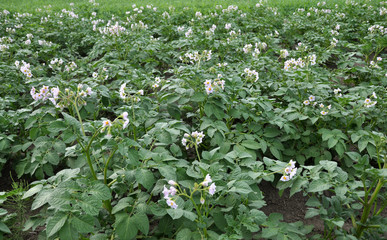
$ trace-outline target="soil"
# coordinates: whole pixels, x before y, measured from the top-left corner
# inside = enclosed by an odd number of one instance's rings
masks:
[[[283,221],[289,223],[300,221],[302,221],[304,225],[313,225],[314,227],[312,231],[308,236],[310,237],[314,235],[319,234],[323,237],[324,229],[324,222],[317,216],[311,218],[305,219],[305,215],[307,211],[306,203],[309,199],[308,196],[303,196],[302,192],[299,192],[290,197],[290,192],[289,188],[284,191],[282,197],[279,196],[279,190],[277,189],[269,182],[262,181],[259,185],[260,190],[262,191],[267,205],[260,209],[268,216],[271,213],[281,213],[283,216]],[[351,220],[344,223],[343,230],[349,231],[352,226]],[[385,208],[380,215],[385,218],[387,218],[387,208]],[[387,232],[382,237],[387,238]],[[378,206],[382,205],[379,202]]]
[[[290,197],[290,190],[286,189],[283,193],[282,197],[279,196],[279,190],[274,187],[270,182],[262,181],[259,186],[260,190],[262,191],[267,205],[260,209],[268,216],[271,213],[279,213],[283,215],[283,221],[289,223],[293,222],[302,221],[306,225],[313,225],[314,228],[311,235],[318,234],[323,234],[324,228],[324,222],[317,216],[309,219],[305,219],[305,215],[307,211],[306,203],[308,199],[308,197],[303,196],[301,192],[299,192]]]

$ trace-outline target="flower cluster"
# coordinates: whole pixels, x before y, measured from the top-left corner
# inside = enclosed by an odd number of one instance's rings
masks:
[[[254,82],[258,81],[259,77],[258,71],[257,73],[255,70],[250,70],[249,68],[245,68],[244,70],[244,74],[246,74],[247,78],[250,80],[254,80]]]
[[[212,56],[212,51],[210,50],[205,50],[201,53],[197,52],[199,51],[195,51],[192,53],[187,53],[184,55],[184,59],[183,57],[180,57],[180,60],[184,62],[189,62],[192,64],[196,62],[204,61],[208,61],[211,60]]]
[[[4,44],[0,44],[0,52],[4,52],[5,50],[9,49],[9,46]]]
[[[174,186],[175,186],[179,185],[174,181],[169,179],[168,184],[173,185],[168,190],[165,186],[165,184],[163,191],[164,199],[166,199],[167,205],[174,209],[177,209],[178,205],[176,203],[170,196],[175,196],[178,191]]]
[[[332,38],[331,43],[330,41],[330,45],[333,47],[337,47],[336,46],[338,42],[339,41],[335,38]]]
[[[143,23],[144,22],[140,21],[137,23],[131,24],[131,28],[133,31],[138,30],[144,30],[148,29],[148,25]]]
[[[323,109],[320,113],[320,114],[324,116],[328,114],[330,109],[331,109],[331,105],[325,106],[322,102],[321,104],[320,102],[319,107]],[[316,102],[315,104],[317,104]]]
[[[335,89],[334,88],[334,92],[335,96],[340,97],[342,97],[342,93],[340,92],[343,91],[339,88]]]
[[[296,50],[302,51],[306,51],[308,47],[304,44],[301,42],[300,41],[297,45]]]
[[[289,56],[289,52],[285,49],[281,49],[280,52],[280,58],[285,58]]]
[[[297,167],[296,169],[295,164],[296,162],[292,160],[291,159],[287,165],[287,166],[284,170],[283,175],[280,180],[286,182],[284,181],[288,181],[294,177],[297,172]]]
[[[308,100],[306,100],[302,103],[305,105],[310,105],[310,103],[315,101],[315,96],[311,95],[308,97]]]
[[[220,74],[218,74],[218,76],[213,82],[210,80],[206,80],[204,83],[207,95],[208,94],[213,93],[215,91],[217,91],[221,89],[224,90],[225,82],[224,80],[221,80],[222,75]]]
[[[371,98],[377,99],[376,93],[374,91],[370,98],[366,98],[364,101],[364,106],[368,108],[369,108],[377,104],[377,101],[372,101]]]
[[[140,97],[138,96],[142,95],[140,96],[144,95],[144,90],[141,89],[136,92],[131,94],[127,94],[126,91],[126,83],[125,83],[123,84],[122,84],[119,91],[120,97],[122,99],[126,102],[131,101],[138,102],[140,101]]]
[[[47,47],[52,46],[53,43],[50,41],[42,40],[38,40],[38,44],[41,46],[49,46]]]
[[[104,35],[110,36],[117,37],[125,33],[126,29],[125,27],[119,25],[119,24],[117,21],[115,25],[111,25],[109,21],[106,27],[100,28],[99,27],[99,32]]]
[[[207,31],[205,31],[205,35],[207,36],[211,36],[214,35],[215,31],[216,27],[217,29],[216,25],[213,24],[211,28]]]
[[[156,77],[155,80],[154,84],[152,84],[152,88],[158,88],[160,85],[161,81],[160,77]]]
[[[185,133],[183,138],[182,141],[182,145],[186,147],[186,149],[188,149],[192,147],[197,147],[201,142],[202,144],[202,139],[206,136],[201,132],[196,131],[191,133],[191,135],[186,133]]]
[[[374,25],[368,28],[369,32],[373,34],[378,34],[379,32],[382,36],[383,35],[387,33],[387,28],[384,27],[380,25]]]
[[[316,55],[314,54],[302,58],[298,58],[296,61],[293,57],[289,60],[285,61],[284,66],[284,70],[287,71],[291,70],[291,69],[295,70],[301,68],[302,68],[309,64],[313,66],[314,65],[316,64]]]
[[[25,61],[22,60],[22,64],[24,64],[20,66],[20,70],[27,78],[31,78],[33,76],[30,69],[30,64],[25,62]],[[15,61],[15,65],[18,69],[20,64],[19,61]]]
[[[77,67],[76,63],[74,62],[72,62],[70,63],[65,66],[65,71],[67,72],[74,71]]]
[[[205,200],[203,196],[203,192],[209,191],[207,192],[212,196],[215,194],[216,190],[216,186],[213,182],[210,175],[208,174],[207,174],[204,180],[204,181],[199,184],[195,183],[195,187],[194,188],[191,192],[191,196],[187,195],[185,189],[183,192],[181,189],[178,183],[172,180],[167,181],[169,185],[171,185],[169,189],[164,185],[163,191],[162,192],[166,201],[167,205],[174,209],[178,209],[178,205],[176,203],[175,199],[177,195],[180,195],[192,198],[193,194],[197,191],[200,191],[201,193],[200,203],[203,204],[205,203]],[[212,184],[209,186],[210,182]]]
[[[62,65],[64,61],[61,59],[55,58],[51,60],[49,66],[51,69],[59,67]]]
[[[377,63],[383,60],[382,59],[381,57],[377,57],[376,62],[374,61],[370,61],[370,66],[373,68],[380,68],[380,67]]]

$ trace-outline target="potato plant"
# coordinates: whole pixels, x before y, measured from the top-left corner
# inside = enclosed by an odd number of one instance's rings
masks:
[[[307,8],[276,8],[261,0],[243,11],[236,5],[224,6],[218,5],[213,9],[179,8],[135,5],[114,13],[103,11],[95,0],[72,3],[59,12],[49,6],[20,12],[0,11],[0,97],[0,167],[10,166],[20,179],[30,179],[29,188],[22,197],[32,201],[31,210],[35,213],[25,222],[23,231],[37,231],[40,239],[198,239],[382,239],[387,231],[387,222],[385,217],[387,169],[386,148],[387,111],[386,32],[386,1],[349,1],[340,5],[322,2]],[[324,232],[313,231],[313,225],[306,225],[302,222],[285,222],[279,213],[266,214],[261,210],[267,203],[259,185],[263,181],[273,183],[282,192],[290,188],[290,196],[300,192],[307,198],[305,219],[318,216],[324,223]],[[6,239],[13,236],[6,209],[0,208],[0,236]]]

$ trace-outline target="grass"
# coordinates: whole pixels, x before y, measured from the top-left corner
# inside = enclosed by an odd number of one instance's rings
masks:
[[[135,4],[138,6],[144,6],[151,4],[162,10],[168,9],[169,6],[174,6],[177,10],[185,7],[189,7],[195,10],[205,11],[214,9],[216,5],[221,5],[224,7],[231,5],[236,5],[241,9],[246,10],[255,6],[255,4],[259,2],[258,0],[241,0],[237,1],[229,0],[216,0],[212,1],[204,0],[195,0],[191,1],[179,0],[135,0],[122,2],[122,0],[96,0],[96,2],[100,4],[98,8],[101,10],[108,12],[113,12],[117,14],[123,13],[132,9],[132,5]],[[6,9],[9,11],[28,12],[32,12],[36,9],[45,6],[51,5],[53,10],[59,10],[64,8],[69,9],[69,4],[74,3],[75,5],[86,4],[89,0],[0,0],[0,9]],[[302,7],[307,8],[316,6],[318,2],[323,2],[319,0],[266,0],[267,4],[270,6],[279,8],[279,11],[285,11],[290,9],[294,9]],[[340,5],[345,4],[345,0],[336,0],[338,1],[326,0],[327,4],[330,5],[338,4]]]

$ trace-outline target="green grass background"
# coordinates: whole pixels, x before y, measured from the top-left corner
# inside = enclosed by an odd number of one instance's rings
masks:
[[[230,5],[237,5],[240,9],[245,10],[255,6],[260,0],[238,0],[236,1],[228,0],[154,0],[96,0],[100,5],[97,7],[101,10],[108,12],[114,12],[118,14],[132,9],[132,4],[136,4],[138,6],[145,6],[150,3],[161,10],[167,9],[170,6],[174,6],[177,10],[184,7],[189,7],[195,10],[200,10],[204,12],[207,10],[213,10],[216,5],[222,5],[224,8]],[[74,2],[75,6],[87,4],[88,0],[0,0],[0,9],[7,9],[8,11],[29,12],[33,12],[37,8],[42,8],[47,5],[51,5],[53,10],[59,10],[64,8],[68,9],[70,8],[69,4]],[[300,7],[308,7],[317,6],[317,2],[322,2],[322,0],[267,0],[266,5],[279,8],[279,11],[293,10]],[[345,0],[326,0],[327,6],[332,6],[336,4],[342,5],[345,4]],[[364,0],[359,0],[356,2],[364,2]],[[88,4],[92,8],[94,7],[90,4]],[[380,2],[374,0],[372,2]]]

